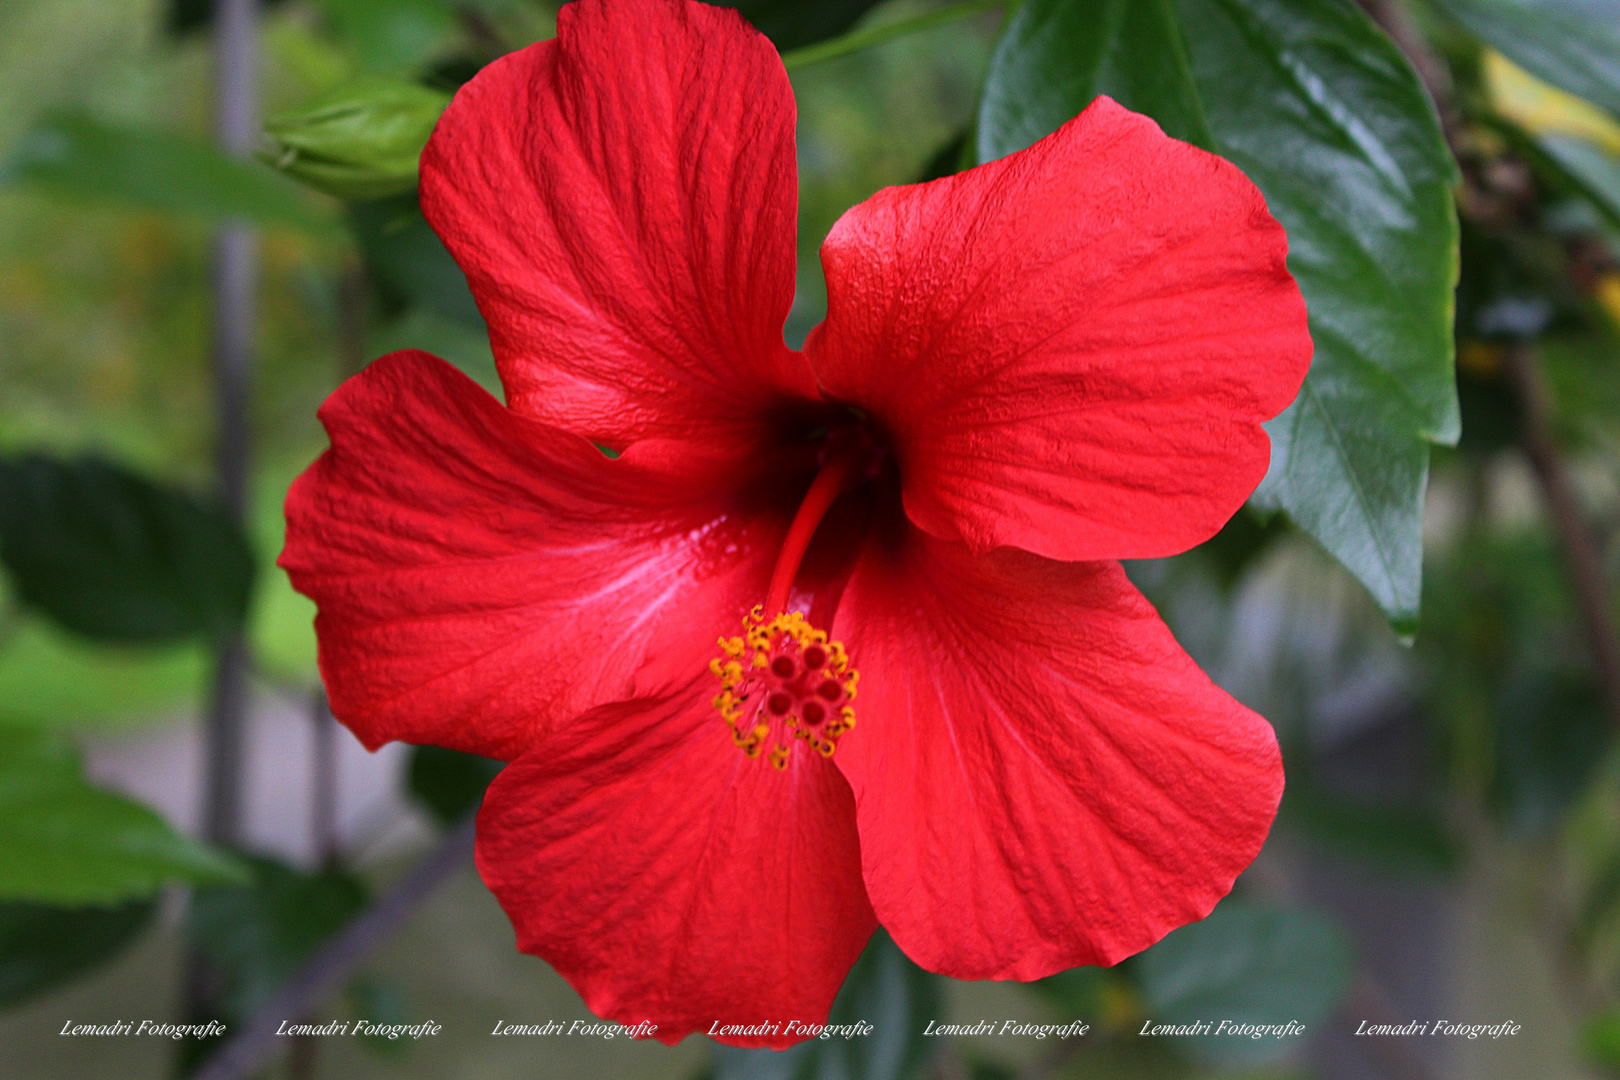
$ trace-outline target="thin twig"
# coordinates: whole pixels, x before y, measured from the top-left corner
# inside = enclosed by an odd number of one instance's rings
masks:
[[[310,709],[312,747],[311,772],[311,840],[315,861],[325,869],[337,866],[340,853],[337,807],[336,742],[336,722],[331,713],[324,690],[318,688],[312,695]]]
[[[344,983],[367,956],[391,936],[399,926],[449,875],[466,865],[474,846],[474,819],[470,814],[393,888],[354,919],[301,968],[272,999],[191,1076],[191,1080],[242,1080],[258,1071],[277,1048],[276,1031],[283,1021],[305,1015]]]
[[[1539,480],[1570,578],[1600,686],[1612,722],[1620,728],[1620,645],[1597,544],[1585,522],[1570,484],[1552,432],[1551,411],[1540,369],[1538,352],[1530,345],[1522,342],[1507,350],[1504,369],[1520,403],[1522,423],[1519,439]]]

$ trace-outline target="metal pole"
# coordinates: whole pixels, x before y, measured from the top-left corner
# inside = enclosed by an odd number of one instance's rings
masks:
[[[212,353],[217,413],[217,492],[228,513],[240,523],[245,522],[249,449],[248,403],[252,364],[257,280],[257,237],[249,224],[232,221],[218,228],[213,245],[214,312]],[[207,729],[208,756],[202,833],[211,840],[228,844],[240,840],[246,652],[240,636],[220,643]],[[233,157],[249,157],[258,135],[258,44],[256,0],[217,0],[214,25],[216,61],[216,138],[221,148]]]
[[[249,449],[248,401],[252,367],[257,279],[257,237],[246,222],[230,221],[217,228],[212,247],[213,317],[211,355],[217,414],[216,476],[218,497],[229,515],[240,524],[245,522]],[[239,844],[242,837],[242,803],[247,652],[240,631],[218,641],[209,705],[204,728],[204,766],[201,832],[206,839],[221,844]],[[230,156],[247,158],[258,136],[258,0],[216,0],[212,27],[215,58],[215,139]],[[216,1011],[221,990],[218,973],[195,949],[187,956],[184,986],[186,1013],[195,1020]]]

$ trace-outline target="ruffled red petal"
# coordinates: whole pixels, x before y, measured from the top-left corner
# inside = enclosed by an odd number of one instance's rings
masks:
[[[1297,392],[1312,354],[1303,301],[1285,267],[1286,239],[1255,187],[1231,163],[1163,135],[1152,121],[1101,97],[1079,117],[1028,149],[967,172],[923,185],[885,189],[843,215],[821,249],[829,290],[829,315],[805,346],[825,393],[870,410],[891,433],[903,471],[905,509],[915,523],[940,538],[964,540],[976,552],[1007,544],[1060,560],[1161,556],[1184,550],[1214,534],[1259,483],[1269,463],[1269,440],[1259,425],[1282,410]]]
[[[787,520],[727,489],[728,473],[670,470],[694,465],[691,454],[659,455],[659,443],[643,443],[613,462],[580,437],[513,414],[448,364],[422,352],[385,356],[342,386],[320,410],[333,446],[296,481],[287,498],[288,541],[280,560],[296,588],[316,601],[321,667],[334,712],[371,748],[390,740],[431,743],[507,760],[522,753],[548,722],[632,693],[638,684],[657,685],[706,667],[718,633],[729,632],[762,593]]]
[[[747,445],[769,426],[778,398],[816,396],[808,366],[782,342],[782,327],[794,293],[797,200],[793,94],[775,49],[733,10],[682,0],[643,0],[633,3],[575,0],[558,13],[558,37],[495,60],[457,93],[422,156],[420,195],[425,214],[464,270],[483,312],[510,408],[617,448],[650,436]]]
[[[478,869],[516,926],[519,949],[543,957],[576,987],[594,1014],[629,1024],[651,1021],[663,1042],[731,1025],[720,1042],[781,1048],[802,1040],[787,1023],[823,1024],[837,991],[877,924],[862,887],[854,805],[848,786],[832,765],[816,755],[796,752],[782,772],[740,753],[709,700],[713,688],[705,679],[672,696],[610,704],[556,728],[535,750],[507,767],[491,785],[479,816]],[[734,1032],[757,1024],[775,1026],[752,1036]]]
[[[1209,682],[1115,563],[1056,563],[1010,549],[982,557],[913,529],[902,546],[871,545],[847,585],[835,628],[861,675],[855,729],[843,737],[833,758],[856,793],[865,883],[879,919],[906,953],[925,968],[960,978],[1034,979],[1081,964],[1112,964],[1208,913],[1257,854],[1269,830],[1284,785],[1279,751],[1270,725]]]

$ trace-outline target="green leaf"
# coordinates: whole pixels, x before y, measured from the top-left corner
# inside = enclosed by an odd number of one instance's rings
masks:
[[[717,1046],[714,1080],[902,1080],[915,1074],[931,1051],[930,1041],[921,1035],[929,1018],[939,1018],[942,1006],[941,979],[913,964],[880,928],[857,961],[833,1005],[828,1021],[829,1028],[866,1023],[871,1033],[847,1038],[840,1035],[812,1039],[781,1052]]]
[[[1610,1072],[1620,1071],[1620,1009],[1609,1009],[1588,1020],[1581,1034],[1581,1045],[1586,1055],[1593,1063]]]
[[[1026,0],[1011,18],[994,52],[979,107],[977,148],[980,162],[993,160],[1027,147],[1082,111],[1097,95],[1107,95],[1137,111],[1152,115],[1169,135],[1209,148],[1213,143],[1171,0]]]
[[[199,643],[157,647],[103,645],[73,634],[45,618],[21,618],[0,653],[0,726],[41,730],[79,730],[136,726],[173,714],[174,708],[191,699],[205,685],[209,668],[207,649]]]
[[[317,0],[318,6],[364,68],[381,71],[402,71],[420,67],[443,50],[457,25],[452,0]]]
[[[63,745],[36,734],[0,731],[0,898],[64,905],[107,904],[150,895],[168,881],[211,883],[240,879],[235,862],[175,832],[158,814],[139,803],[88,784],[76,756]]]
[[[1273,443],[1271,469],[1251,500],[1262,510],[1282,509],[1357,577],[1377,601],[1397,633],[1408,640],[1417,632],[1421,591],[1422,551],[1421,517],[1429,464],[1427,439],[1410,434],[1414,419],[1387,388],[1380,390],[1377,370],[1334,370],[1329,361],[1313,369],[1294,404],[1267,427]],[[1350,338],[1335,342],[1318,339],[1317,358],[1338,347],[1347,357],[1355,351]]]
[[[1555,826],[1597,776],[1612,737],[1601,693],[1583,671],[1536,671],[1512,678],[1494,700],[1496,719],[1496,774],[1493,795],[1497,808],[1509,824],[1527,831],[1544,831]]]
[[[418,746],[413,748],[409,767],[408,784],[410,792],[424,802],[440,822],[447,825],[455,824],[480,804],[487,786],[504,766],[502,762],[435,746]]]
[[[166,21],[169,32],[177,36],[211,27],[219,0],[168,0]],[[259,0],[261,9],[269,9],[280,5],[285,0]]]
[[[1280,813],[1281,819],[1302,829],[1313,840],[1386,869],[1444,873],[1455,870],[1462,862],[1460,847],[1437,812],[1405,805],[1348,798],[1322,789],[1318,784],[1300,781],[1297,772],[1291,772]]]
[[[0,902],[0,1007],[9,1007],[54,988],[117,958],[149,922],[157,902],[146,898],[111,907],[68,908],[20,902]]]
[[[302,109],[267,119],[265,129],[275,146],[264,158],[281,171],[330,195],[349,200],[375,199],[412,191],[416,188],[420,155],[437,121],[450,99],[447,94],[404,80],[374,76],[349,83]]]
[[[1620,901],[1620,852],[1611,852],[1592,873],[1584,893],[1574,925],[1575,942],[1583,949],[1590,947],[1594,937]]]
[[[487,333],[481,323],[475,326],[465,321],[454,319],[423,305],[417,304],[408,308],[396,319],[372,327],[366,337],[366,356],[380,356],[404,349],[421,349],[439,357],[457,367],[495,397],[502,398],[503,391]]]
[[[1357,8],[1332,0],[1178,0],[1206,109],[1221,150],[1254,180],[1290,236],[1290,264],[1307,302],[1316,349],[1310,373],[1298,401],[1269,426],[1274,442],[1272,469],[1255,498],[1263,506],[1280,506],[1365,584],[1398,630],[1416,629],[1421,580],[1421,521],[1430,443],[1454,444],[1461,430],[1453,377],[1452,292],[1457,272],[1457,227],[1451,192],[1455,171],[1426,92],[1398,49]]]
[[[1620,228],[1620,160],[1589,141],[1572,136],[1548,133],[1535,138],[1536,145],[1571,185],[1596,204],[1613,225]]]
[[[487,332],[463,272],[421,214],[414,195],[351,206],[350,224],[366,258],[369,271],[396,307],[423,306],[465,326]]]
[[[0,460],[0,560],[11,573],[17,597],[70,630],[103,641],[162,641],[197,635],[215,637],[232,633],[244,620],[253,584],[254,560],[244,535],[220,509],[93,457],[69,463],[31,455]]]
[[[877,5],[878,0],[725,0],[725,5],[737,8],[750,23],[770,38],[781,52],[797,49],[845,33],[869,10]]]
[[[1552,171],[1559,182],[1553,186],[1570,186],[1594,201],[1616,226],[1620,223],[1620,122],[1589,102],[1543,82],[1495,50],[1486,49],[1479,61],[1480,90],[1505,127],[1511,151],[1544,171]],[[1620,6],[1614,16],[1620,19]]]
[[[334,869],[308,873],[267,858],[251,858],[252,882],[245,885],[197,890],[189,912],[193,937],[201,951],[218,967],[228,985],[225,1007],[232,1016],[243,1017],[255,1011],[328,939],[360,912],[367,899],[365,887],[353,875]]]
[[[1106,1000],[1111,991],[1116,993],[1124,983],[1119,969],[1106,969],[1093,966],[1080,966],[1028,983],[1030,989],[1062,1010],[1065,1015],[1096,1017],[1106,1012]]]
[[[0,166],[0,184],[29,183],[95,200],[106,200],[210,220],[237,219],[312,227],[322,224],[297,189],[257,163],[229,158],[208,141],[165,130],[104,122],[80,113],[58,113],[43,120],[24,136],[10,159]]]
[[[1349,986],[1353,960],[1345,936],[1330,919],[1305,909],[1268,906],[1227,898],[1204,920],[1180,928],[1136,958],[1135,968],[1152,1022],[1175,1024],[1228,1020],[1235,1024],[1276,1025],[1298,1020],[1308,1036],[1333,1013]],[[1292,1039],[1235,1037],[1213,1034],[1184,1040],[1186,1051],[1203,1059],[1224,1062],[1253,1061],[1286,1052],[1298,1043]]]
[[[1029,0],[1012,22],[993,62],[978,123],[981,159],[1010,151],[1074,116],[1086,92],[1106,92],[1190,141],[1205,142],[1193,120],[1202,114],[1214,149],[1238,164],[1259,187],[1290,238],[1290,266],[1308,304],[1316,353],[1304,388],[1293,406],[1269,425],[1273,441],[1272,469],[1254,498],[1261,509],[1282,508],[1357,576],[1400,630],[1416,627],[1421,575],[1421,514],[1430,442],[1454,443],[1460,425],[1452,378],[1451,293],[1456,274],[1456,223],[1449,189],[1455,172],[1424,89],[1396,48],[1359,10],[1335,0],[1173,0],[1174,20],[1153,15],[1155,4],[1119,16],[1105,0]],[[1087,26],[1120,27],[1101,41]],[[1059,93],[1040,89],[1041,81],[1068,88]],[[1042,18],[1054,21],[1051,32],[1038,33]],[[1188,59],[1197,109],[1188,95]],[[1027,92],[1031,106],[1015,104]]]
[[[363,976],[350,984],[346,995],[355,1014],[378,1025],[404,1025],[410,1023],[410,1012],[403,993],[396,984],[367,976]],[[367,1049],[380,1056],[395,1058],[407,1056],[415,1044],[415,1040],[400,1038],[391,1039],[381,1034],[368,1034],[361,1037]]]
[[[1435,4],[1484,41],[1539,78],[1620,116],[1620,8],[1611,0],[1434,0]]]

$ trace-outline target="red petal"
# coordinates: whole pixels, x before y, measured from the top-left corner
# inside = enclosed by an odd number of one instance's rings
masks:
[[[619,448],[647,436],[751,441],[779,397],[816,395],[804,359],[784,346],[781,330],[794,293],[796,220],[795,111],[788,79],[773,47],[733,10],[675,0],[614,4],[577,0],[560,9],[557,37],[496,60],[461,89],[442,118],[422,158],[420,197],[427,217],[466,272],[485,318],[510,407]]]
[[[871,410],[893,435],[903,474],[905,507],[913,522],[942,539],[962,539],[978,552],[1007,544],[1063,560],[1159,556],[1181,551],[1213,535],[1258,484],[1269,463],[1269,442],[1259,424],[1282,410],[1298,391],[1311,354],[1303,301],[1285,267],[1286,239],[1254,185],[1226,161],[1163,135],[1153,122],[1101,97],[1080,116],[1024,152],[926,185],[885,189],[842,216],[822,247],[830,313],[806,346],[825,393]]]
[[[1257,854],[1267,834],[1284,786],[1279,751],[1270,725],[1213,685],[1176,643],[1153,609],[1113,563],[1061,564],[1009,549],[980,557],[911,529],[909,542],[895,550],[868,549],[846,590],[835,629],[860,673],[856,728],[842,739],[834,757],[856,794],[865,882],[879,918],[905,952],[924,967],[955,977],[1034,979],[1081,964],[1110,964],[1147,947],[1172,929],[1205,916]]]
[[[454,368],[425,353],[386,356],[339,388],[320,411],[333,445],[293,486],[287,501],[288,535],[281,561],[297,589],[317,601],[321,668],[335,713],[371,748],[392,739],[437,744],[508,760],[523,752],[547,722],[633,692],[638,674],[653,685],[706,668],[719,633],[730,633],[763,591],[786,522],[719,499],[714,475],[686,475],[644,462],[658,446],[645,443],[612,462],[582,438],[512,414]]]
[[[797,748],[783,772],[736,749],[703,681],[671,697],[609,704],[556,729],[535,751],[512,764],[492,783],[479,816],[478,869],[515,924],[520,949],[543,957],[574,985],[594,1014],[629,1024],[650,1020],[665,1043],[720,1025],[775,1024],[775,1032],[719,1038],[733,1045],[783,1047],[804,1039],[787,1031],[785,1023],[824,1024],[836,993],[876,925],[861,883],[854,805],[847,785],[828,761]]]

